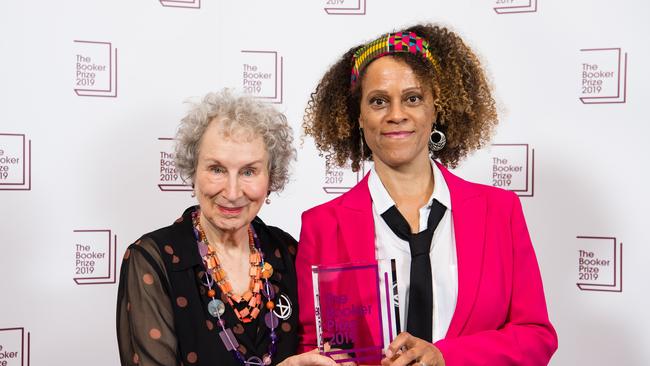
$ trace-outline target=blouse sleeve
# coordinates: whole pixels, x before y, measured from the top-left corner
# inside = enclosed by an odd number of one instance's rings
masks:
[[[122,366],[130,366],[134,365],[143,366],[158,365],[171,366],[180,364],[177,355],[177,341],[174,329],[174,320],[171,301],[168,292],[169,286],[159,249],[150,238],[142,238],[126,250],[121,268],[117,302],[117,335],[120,357]]]

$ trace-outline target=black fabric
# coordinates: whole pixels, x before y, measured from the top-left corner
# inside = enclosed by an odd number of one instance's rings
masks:
[[[131,262],[134,255],[142,251],[138,243],[129,246],[130,260],[127,255],[121,269],[120,287],[118,291],[118,342],[120,346],[122,365],[136,364],[129,352],[139,353],[137,365],[160,364],[160,360],[176,359],[176,364],[240,366],[240,362],[225,347],[219,336],[221,329],[216,319],[207,312],[207,305],[210,299],[202,282],[204,278],[203,266],[193,232],[191,213],[198,207],[191,207],[172,225],[145,235],[138,242],[155,242],[156,252],[144,257],[148,268],[153,268],[156,274],[153,281],[163,283],[163,291],[152,292],[147,286],[143,292],[129,288],[140,283],[139,279],[129,280],[129,271],[136,273]],[[274,273],[269,282],[276,290],[275,302],[284,294],[292,304],[292,312],[288,319],[280,321],[276,331],[278,337],[277,350],[272,360],[274,365],[295,353],[298,345],[297,329],[298,323],[297,290],[295,267],[296,240],[280,229],[265,225],[259,218],[255,218],[252,225],[258,235],[265,260],[273,266]],[[156,345],[150,348],[140,346],[153,343],[145,328],[141,334],[134,326],[133,301],[146,302],[171,303],[171,317],[164,312],[154,315],[155,323],[172,323],[176,347],[167,347],[172,354],[163,354],[164,347],[159,355],[149,354],[151,349],[156,349]],[[270,331],[263,321],[268,311],[262,304],[261,312],[253,322],[242,325],[236,317],[232,308],[226,304],[226,313],[222,316],[228,328],[232,328],[244,354],[245,359],[262,356],[267,353],[270,340]],[[217,298],[222,298],[220,288],[216,285]],[[158,258],[148,259],[156,254]],[[128,293],[136,294],[129,298]]]
[[[429,254],[434,232],[446,210],[445,206],[438,201],[434,199],[429,212],[427,229],[418,233],[411,233],[409,224],[399,211],[394,205],[381,215],[384,220],[395,234],[403,240],[408,241],[411,254],[411,261],[409,285],[409,301],[407,317],[407,331],[418,338],[431,342],[432,338],[433,299],[431,263]]]

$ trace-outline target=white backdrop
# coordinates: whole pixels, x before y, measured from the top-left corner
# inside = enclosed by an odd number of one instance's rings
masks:
[[[550,314],[561,341],[551,365],[650,365],[650,309],[647,225],[650,196],[646,188],[649,126],[647,112],[650,54],[648,43],[650,6],[646,1],[468,0],[445,1],[331,0],[242,1],[210,0],[60,0],[22,0],[3,3],[0,16],[0,365],[118,365],[115,335],[116,272],[126,246],[142,234],[171,223],[193,200],[169,163],[175,129],[186,108],[183,101],[229,85],[274,103],[287,114],[297,138],[298,156],[290,186],[261,211],[261,218],[298,236],[300,212],[332,198],[355,183],[358,177],[345,170],[328,168],[308,138],[300,145],[302,114],[310,93],[325,70],[348,48],[390,30],[424,20],[450,25],[480,54],[490,74],[501,111],[501,121],[493,145],[469,158],[457,171],[463,178],[516,190],[520,194],[542,272]]]

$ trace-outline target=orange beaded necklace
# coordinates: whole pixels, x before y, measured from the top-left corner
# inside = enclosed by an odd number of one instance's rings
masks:
[[[261,255],[255,245],[252,231],[249,226],[248,232],[250,253],[250,269],[249,273],[250,279],[249,289],[245,293],[240,296],[233,293],[232,286],[228,280],[226,272],[222,267],[216,252],[210,245],[199,220],[197,220],[196,226],[198,229],[201,240],[207,245],[207,253],[203,256],[203,260],[209,272],[212,272],[212,277],[222,291],[227,297],[227,301],[233,309],[235,314],[242,323],[248,323],[255,319],[260,313],[260,308],[259,306],[262,302],[262,296],[260,292],[263,287],[262,278],[266,279],[270,278],[273,273],[272,266],[266,262],[260,266],[262,260]],[[248,304],[245,308],[238,310],[235,305],[244,302]],[[214,297],[217,292],[213,289],[208,289],[208,297]]]

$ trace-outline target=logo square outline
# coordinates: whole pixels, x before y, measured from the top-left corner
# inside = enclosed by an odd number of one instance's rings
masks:
[[[525,170],[526,174],[525,185],[525,190],[517,189],[511,189],[510,191],[514,192],[520,197],[534,197],[535,177],[535,150],[528,145],[530,144],[497,144],[495,143],[490,146],[520,146],[526,148],[526,161]],[[529,173],[530,175],[530,187],[529,184]]]
[[[25,134],[1,133],[0,132],[0,136],[10,136],[21,137],[22,141],[22,150],[23,154],[22,159],[22,181],[19,183],[0,183],[0,190],[5,191],[31,191],[32,176],[31,171],[32,166],[31,155],[31,140],[27,140]],[[7,188],[2,186],[10,186]],[[26,180],[26,173],[28,177]]]
[[[117,48],[113,48],[112,43],[110,42],[95,41],[75,40],[72,42],[94,44],[101,44],[108,45],[109,49],[108,51],[109,67],[109,89],[93,89],[73,88],[74,91],[77,96],[94,97],[99,97],[116,98],[118,93],[118,77]]]
[[[283,104],[283,57],[279,55],[277,51],[253,50],[241,50],[241,53],[249,53],[268,54],[272,54],[274,58],[274,96],[259,96],[251,95],[257,99],[267,99],[269,103],[276,104]],[[279,99],[277,98],[279,93]]]
[[[358,0],[357,5],[355,8],[349,7],[326,7],[322,9],[329,15],[366,15],[366,0]]]
[[[575,237],[578,239],[607,240],[613,240],[613,260],[614,264],[613,273],[614,274],[613,283],[601,284],[578,282],[575,285],[582,291],[616,292],[621,293],[623,290],[623,242],[618,243],[618,248],[617,245],[617,241],[616,237],[585,236],[579,236],[581,235]]]
[[[508,14],[533,13],[537,12],[537,0],[529,0],[527,5],[522,5],[500,6],[494,7],[493,9],[498,15]]]
[[[201,7],[201,0],[159,0],[159,3],[164,7],[182,8],[193,9],[200,9]]]
[[[20,331],[21,355],[21,361],[20,365],[25,366],[25,327],[14,327],[12,328],[0,328],[0,332],[18,330]],[[31,345],[31,333],[27,331],[27,350],[26,354],[27,358],[27,366],[31,366],[30,365],[31,356],[30,358]]]
[[[111,229],[74,229],[73,233],[104,232],[108,233],[108,255],[109,253],[108,262],[108,276],[86,277],[73,277],[74,282],[78,285],[86,285],[109,284],[115,284],[117,280],[116,272],[117,254],[117,235],[112,233]],[[111,238],[113,239],[111,243]]]
[[[626,51],[623,55],[621,47],[614,47],[612,48],[594,48],[580,49],[581,52],[600,51],[617,51],[617,95],[611,96],[578,97],[583,104],[625,104],[627,95],[627,65],[628,55]],[[621,65],[623,62],[623,79],[621,82]],[[622,100],[620,100],[621,96],[621,88],[622,90]],[[623,60],[620,58],[624,56]]]
[[[193,191],[192,185],[188,184],[167,184],[159,183],[157,185],[160,190],[160,191],[167,192],[189,192]],[[163,137],[159,137],[158,140],[161,141],[172,141],[175,139],[173,138]]]

